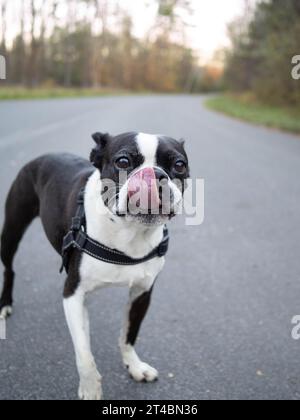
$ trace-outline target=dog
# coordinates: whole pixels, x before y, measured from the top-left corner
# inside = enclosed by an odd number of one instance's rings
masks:
[[[166,223],[177,214],[183,199],[186,180],[189,176],[189,164],[184,142],[165,136],[131,132],[115,136],[97,133],[92,136],[96,144],[91,153],[89,161],[70,154],[45,155],[32,161],[21,170],[11,188],[6,201],[5,220],[1,238],[1,257],[4,267],[4,286],[0,301],[0,317],[5,318],[12,314],[14,273],[13,261],[19,244],[25,231],[35,217],[40,217],[47,237],[55,250],[61,255],[64,242],[78,208],[78,195],[83,190],[83,203],[86,231],[92,243],[100,243],[107,252],[125,254],[126,258],[143,261],[134,265],[112,263],[98,259],[91,253],[86,253],[75,247],[68,253],[67,276],[64,287],[63,298],[64,311],[74,346],[77,366],[80,381],[78,395],[81,400],[102,400],[101,379],[90,346],[89,316],[85,306],[85,296],[96,289],[109,286],[128,286],[130,290],[129,302],[119,344],[124,364],[132,378],[139,382],[154,382],[158,377],[157,370],[141,360],[134,349],[139,329],[148,309],[154,284],[165,263],[164,255],[155,255],[148,260],[141,260],[155,250],[164,239]],[[163,204],[161,181],[167,187],[167,205]],[[129,209],[134,200],[137,204],[135,211]],[[115,191],[107,181],[116,185]],[[144,197],[149,203],[142,203]],[[121,181],[120,174],[125,175]]]

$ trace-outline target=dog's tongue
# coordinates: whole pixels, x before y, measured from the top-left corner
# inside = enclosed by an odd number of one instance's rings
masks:
[[[155,210],[159,209],[160,203],[159,192],[157,186],[157,182],[154,169],[150,167],[148,168],[144,168],[139,171],[132,176],[129,180],[128,185],[128,195],[130,200],[132,199],[135,203],[139,202],[140,208],[143,210]]]

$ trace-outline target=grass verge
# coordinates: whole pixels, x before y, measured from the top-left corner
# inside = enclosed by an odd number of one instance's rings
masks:
[[[32,89],[20,87],[0,87],[0,100],[14,100],[37,99],[66,98],[94,97],[102,96],[125,95],[129,94],[130,92],[123,90],[106,89],[78,88],[34,88]]]
[[[206,106],[210,109],[217,111],[236,118],[256,124],[278,129],[294,133],[300,133],[300,107],[284,107],[265,105],[258,102],[249,95],[243,95],[239,96],[233,95],[223,95],[217,97],[211,98],[206,101]]]

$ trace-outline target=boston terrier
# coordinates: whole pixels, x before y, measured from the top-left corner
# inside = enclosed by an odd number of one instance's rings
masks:
[[[11,188],[6,201],[5,220],[1,238],[1,257],[4,267],[4,286],[0,301],[0,317],[5,318],[12,314],[14,273],[13,262],[17,249],[25,231],[34,218],[40,217],[48,240],[61,256],[65,238],[71,238],[64,263],[67,273],[63,295],[64,311],[73,342],[80,381],[78,395],[82,400],[98,400],[102,398],[101,378],[91,351],[90,340],[89,319],[85,304],[85,296],[96,289],[111,286],[128,286],[130,291],[128,308],[119,344],[124,364],[134,380],[152,382],[158,378],[158,371],[141,360],[134,349],[139,330],[150,303],[151,294],[156,278],[163,268],[165,262],[164,253],[155,252],[166,237],[166,223],[179,212],[189,172],[189,164],[183,141],[165,136],[131,132],[115,136],[97,133],[92,136],[96,144],[90,155],[90,162],[70,154],[46,155],[32,161],[21,170]],[[89,252],[84,244],[78,245],[74,236],[76,232],[99,251]],[[122,261],[113,261],[114,256],[122,257]],[[78,227],[70,226],[78,221]],[[81,204],[81,215],[77,216]],[[82,202],[78,198],[82,192]]]

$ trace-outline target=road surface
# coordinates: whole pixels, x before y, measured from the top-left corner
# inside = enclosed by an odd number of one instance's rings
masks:
[[[300,342],[291,338],[291,319],[300,312],[300,141],[298,137],[247,124],[207,111],[200,96],[141,96],[135,97],[7,102],[0,103],[0,174],[1,224],[6,193],[19,168],[34,157],[49,152],[69,151],[87,157],[92,146],[90,134],[98,130],[116,133],[135,130],[186,138],[193,177],[205,178],[205,223],[198,227],[186,227],[182,219],[173,223],[171,248],[165,270],[156,286],[151,308],[140,335],[138,350],[145,361],[155,366],[160,372],[160,380],[154,384],[136,384],[128,376],[121,363],[117,343],[127,291],[122,289],[110,289],[97,292],[89,301],[92,327],[92,342],[96,360],[103,378],[104,397],[111,399],[300,399]],[[39,221],[35,221],[25,236],[16,260],[15,311],[7,326],[8,336],[6,341],[0,341],[0,399],[76,399],[78,382],[71,342],[64,318],[61,300],[64,277],[58,274],[60,260],[46,240]]]

